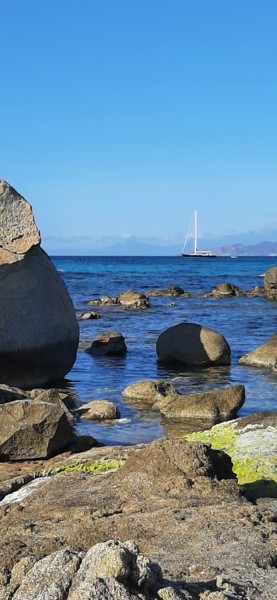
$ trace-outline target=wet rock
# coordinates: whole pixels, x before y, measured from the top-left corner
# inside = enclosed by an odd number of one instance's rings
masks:
[[[27,398],[26,397],[26,393],[21,390],[4,384],[0,384],[0,404],[2,404],[16,400],[23,399]]]
[[[128,386],[122,393],[122,397],[127,400],[131,400],[138,403],[142,402],[143,403],[151,406],[168,398],[174,398],[179,395],[175,387],[169,382],[164,381],[160,380],[161,381],[142,381]]]
[[[75,440],[75,435],[72,427],[69,422],[67,412],[60,402],[56,404],[54,403],[28,399],[24,400],[19,400],[0,405],[0,419],[1,423],[0,436],[0,460],[22,460],[49,457],[62,451],[64,448]]]
[[[102,317],[101,316],[99,313],[92,311],[90,312],[88,312],[81,314],[80,319],[83,320],[96,320]]]
[[[118,303],[125,308],[133,310],[134,309],[145,309],[150,307],[150,304],[145,294],[141,293],[131,290],[129,290],[129,291],[121,293],[118,297]]]
[[[108,332],[99,335],[92,343],[90,347],[86,348],[85,352],[94,355],[106,355],[104,354],[122,355],[127,352],[127,347],[124,338],[121,333],[117,332]]]
[[[120,417],[120,412],[116,405],[110,401],[100,400],[95,400],[83,405],[76,410],[76,413],[79,413],[82,419],[89,420],[111,420],[116,419]]]
[[[243,385],[238,385],[227,389],[219,390],[214,390],[204,393],[198,393],[187,395],[180,395],[170,398],[166,398],[162,401],[158,403],[158,407],[162,415],[168,418],[197,418],[210,420],[214,422],[218,422],[218,420],[227,419],[234,417],[242,406],[245,399],[245,389]]]
[[[189,366],[197,366],[206,367],[220,365],[230,365],[231,351],[226,339],[222,335],[211,329],[197,324],[189,323],[184,322],[169,328],[159,336],[156,347],[159,360],[163,362],[174,363],[182,363]]]
[[[167,288],[163,290],[152,290],[148,292],[148,296],[157,297],[176,297],[174,298],[181,297],[188,297],[192,295],[188,292],[184,292],[186,291],[184,289],[180,287],[175,285],[172,285]]]
[[[62,378],[71,368],[75,360],[79,334],[74,308],[62,279],[49,258],[40,247],[40,234],[35,223],[31,207],[27,201],[22,197],[6,182],[0,180],[0,302],[1,328],[0,351],[0,382],[26,389],[43,385],[50,381]]]
[[[277,497],[277,477],[276,466],[277,444],[277,413],[256,413],[256,414],[216,425],[212,429],[202,432],[197,432],[186,437],[190,440],[196,440],[211,444],[211,447],[223,450],[232,458],[233,470],[237,477],[239,484],[248,484],[247,488],[249,495],[267,495]]]
[[[110,297],[105,295],[103,297],[88,301],[88,305],[93,306],[107,306],[114,305],[118,303],[118,301],[117,297]]]
[[[241,364],[255,367],[277,369],[277,335],[273,335],[269,341],[262,345],[252,352],[241,357],[238,362]]]
[[[277,267],[274,267],[266,271],[264,279],[264,286],[265,296],[270,299],[277,299]]]
[[[218,298],[228,297],[233,296],[241,296],[246,294],[237,286],[233,284],[227,283],[221,283],[223,284],[218,284],[215,288],[208,296],[212,296]]]

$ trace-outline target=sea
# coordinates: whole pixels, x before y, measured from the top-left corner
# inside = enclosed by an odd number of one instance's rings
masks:
[[[243,384],[246,390],[246,400],[238,415],[243,416],[262,411],[277,411],[277,371],[238,365],[238,359],[269,340],[277,331],[277,303],[264,298],[234,297],[219,299],[202,297],[220,283],[233,283],[243,290],[250,290],[257,286],[263,286],[265,273],[269,268],[277,266],[277,257],[219,257],[215,259],[186,259],[180,256],[162,257],[133,257],[53,256],[52,260],[64,281],[74,304],[80,328],[80,343],[76,361],[65,382],[65,387],[74,399],[76,408],[95,399],[104,399],[114,402],[119,408],[121,418],[113,422],[89,422],[76,418],[76,433],[94,436],[99,442],[109,445],[124,445],[147,443],[157,438],[169,437],[207,428],[207,423],[180,420],[176,422],[162,419],[159,413],[153,412],[143,406],[122,399],[122,391],[129,385],[144,380],[170,380],[182,394],[198,393]],[[157,337],[166,329],[181,322],[191,322],[214,329],[225,337],[231,348],[231,366],[192,369],[186,367],[168,368],[158,363],[156,351]],[[150,297],[151,308],[144,310],[125,310],[118,306],[90,307],[87,302],[105,295],[116,296],[128,290],[133,290],[147,294],[151,290],[164,289],[170,285],[178,285],[195,296],[186,298]],[[100,333],[118,331],[124,336],[128,350],[124,357],[92,356],[84,351]],[[87,321],[80,320],[80,315],[90,310],[98,311],[101,318]]]

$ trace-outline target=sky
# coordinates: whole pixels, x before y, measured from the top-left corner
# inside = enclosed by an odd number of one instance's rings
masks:
[[[210,248],[220,240],[253,241],[277,241],[277,0],[65,0],[1,0],[0,177],[7,181],[31,203],[46,252],[59,254],[90,253],[121,243],[137,249],[138,243],[157,244],[169,248],[183,244],[194,210],[198,211],[199,235]]]

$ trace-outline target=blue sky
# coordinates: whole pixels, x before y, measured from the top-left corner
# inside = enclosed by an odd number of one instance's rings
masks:
[[[89,252],[122,240],[181,245],[195,208],[199,211],[199,233],[212,245],[221,237],[243,241],[249,238],[277,241],[277,38],[276,34],[277,4],[275,0],[78,0],[1,0],[1,79],[0,112],[1,123],[0,176],[14,186],[32,204],[46,251],[71,253],[71,249]]]

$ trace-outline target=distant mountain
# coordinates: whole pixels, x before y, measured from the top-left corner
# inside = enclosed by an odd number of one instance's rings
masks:
[[[231,255],[240,256],[277,256],[277,242],[269,242],[265,241],[254,245],[234,244],[227,245],[218,247],[212,249],[214,253],[220,256],[227,256]]]

